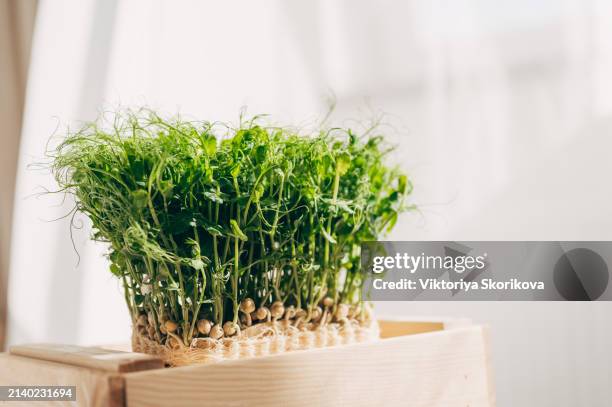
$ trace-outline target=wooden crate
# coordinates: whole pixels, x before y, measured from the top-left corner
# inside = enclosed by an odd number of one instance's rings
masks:
[[[175,368],[163,368],[160,360],[146,355],[99,348],[62,347],[45,345],[12,347],[9,354],[0,354],[0,385],[77,385],[77,402],[53,402],[48,405],[59,406],[65,405],[129,407],[184,406],[399,406],[451,406],[490,407],[496,405],[488,349],[488,334],[485,328],[462,321],[412,321],[386,320],[380,322],[383,340],[373,343],[364,343],[294,352],[270,356],[229,361],[210,365],[198,365]],[[21,402],[4,403],[17,405]]]

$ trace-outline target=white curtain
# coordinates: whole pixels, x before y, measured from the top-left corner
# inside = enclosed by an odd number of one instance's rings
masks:
[[[128,341],[130,325],[118,283],[106,270],[104,247],[88,242],[88,220],[77,217],[76,222],[84,227],[70,234],[70,219],[50,221],[69,212],[72,204],[59,196],[35,195],[44,188],[54,188],[50,175],[26,167],[43,159],[45,145],[52,134],[61,135],[65,125],[93,119],[101,109],[146,104],[166,112],[216,120],[236,120],[243,105],[252,113],[271,113],[273,121],[310,125],[325,115],[331,94],[336,101],[335,122],[353,127],[384,114],[384,130],[398,147],[396,159],[412,175],[419,212],[403,217],[391,239],[490,240],[612,240],[611,194],[606,175],[611,174],[612,82],[612,3],[602,0],[492,1],[488,0],[334,1],[174,1],[42,0],[38,12],[28,88],[15,206],[9,293],[9,342],[48,341],[75,343],[106,343]],[[380,313],[463,315],[491,324],[499,406],[604,406],[612,399],[609,379],[612,374],[610,311],[609,304],[380,304]]]

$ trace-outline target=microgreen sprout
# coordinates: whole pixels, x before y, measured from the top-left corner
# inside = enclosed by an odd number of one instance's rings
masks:
[[[92,219],[94,239],[109,243],[110,271],[123,281],[126,301],[136,328],[157,341],[185,347],[197,336],[221,337],[234,335],[252,324],[295,317],[302,323],[345,319],[360,307],[362,279],[360,272],[360,243],[376,239],[394,226],[399,213],[406,209],[405,198],[411,191],[411,184],[399,170],[386,164],[388,150],[381,136],[359,136],[347,129],[323,129],[306,136],[293,129],[261,125],[260,119],[242,120],[237,127],[209,122],[192,122],[178,118],[166,119],[150,110],[116,112],[111,120],[101,119],[69,134],[52,154],[53,171],[61,189],[75,195],[78,209]]]

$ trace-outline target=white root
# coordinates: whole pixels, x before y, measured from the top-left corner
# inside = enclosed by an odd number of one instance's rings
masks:
[[[206,349],[210,349],[214,348],[215,340],[214,340],[210,338],[194,338],[191,343],[190,346],[191,348]]]
[[[336,321],[346,321],[349,313],[349,309],[348,305],[344,304],[338,304],[336,311],[334,316]]]
[[[328,313],[328,308],[326,307],[319,321],[318,322],[319,326],[323,326],[326,325],[327,321]]]
[[[307,317],[307,313],[304,309],[298,308],[295,313],[295,321],[293,325],[298,328],[302,328],[304,324],[305,318]]]
[[[296,313],[295,307],[293,306],[289,306],[286,310],[284,316],[284,321],[285,325],[290,325],[290,320],[295,317]]]
[[[323,311],[321,307],[317,306],[312,311],[311,317],[310,320],[315,323],[319,322],[323,314]]]
[[[181,339],[175,334],[171,332],[168,332],[168,336],[167,343],[172,349],[181,349],[185,347]]]

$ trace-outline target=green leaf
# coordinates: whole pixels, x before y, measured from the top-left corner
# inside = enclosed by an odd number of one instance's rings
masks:
[[[241,165],[239,164],[237,164],[233,166],[230,173],[233,178],[237,178],[240,173],[241,169]]]
[[[204,191],[203,194],[205,197],[214,202],[216,202],[220,204],[222,204],[224,201],[220,194],[219,194],[215,191]]]
[[[394,227],[396,223],[398,218],[398,214],[397,212],[393,212],[387,221],[386,228],[387,232],[390,232]]]
[[[213,136],[208,136],[204,139],[203,143],[203,147],[205,152],[208,156],[212,156],[216,153],[217,147],[217,141],[215,137]]]
[[[173,185],[171,181],[162,181],[160,184],[160,190],[165,199],[167,199],[171,198],[173,193],[174,189]]]
[[[190,262],[190,266],[196,270],[201,271],[199,270],[203,270],[205,266],[205,262],[198,258],[199,259],[191,259]]]
[[[281,168],[275,167],[277,168],[274,168],[273,172],[279,176],[280,178],[284,178],[285,174],[283,170]]]
[[[141,189],[137,189],[139,190],[132,191],[131,195],[134,206],[138,209],[142,209],[146,207],[148,199],[148,195],[147,191]]]
[[[345,174],[347,174],[346,173],[350,167],[351,159],[350,155],[347,153],[342,153],[336,157],[336,169],[339,175],[341,176]]]
[[[334,237],[329,234],[324,228],[321,228],[321,231],[325,239],[331,243],[332,244],[336,244],[337,242]]]
[[[402,174],[398,178],[398,191],[400,194],[404,194],[406,190],[407,182],[407,176]]]
[[[220,227],[215,225],[206,225],[205,228],[205,230],[213,236],[221,236],[224,234],[224,230]]]
[[[258,203],[261,198],[262,197],[265,190],[265,189],[262,183],[261,182],[256,185],[252,192],[252,198],[253,202]]]
[[[234,236],[241,240],[242,241],[246,241],[249,239],[248,238],[243,232],[240,228],[236,220],[232,219],[230,221],[230,225]]]
[[[118,277],[121,277],[123,273],[122,273],[120,268],[115,264],[111,264],[110,269],[111,273],[114,275]]]
[[[336,214],[340,211],[339,210],[343,211],[349,214],[353,214],[354,213],[354,209],[350,206],[352,202],[348,200],[339,199],[333,200],[328,198],[324,198],[323,201],[330,205],[330,208],[333,213]]]
[[[265,161],[267,153],[267,146],[263,145],[259,145],[256,149],[255,152],[255,156],[258,162],[262,162]]]
[[[340,209],[349,214],[353,214],[355,212],[354,211],[350,206],[351,202],[346,200],[336,200],[336,206]]]

